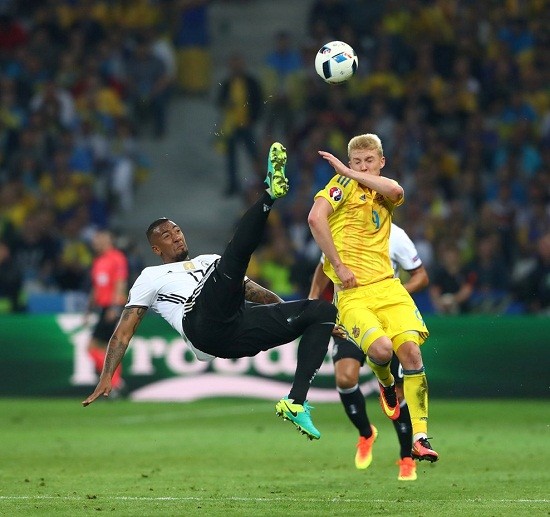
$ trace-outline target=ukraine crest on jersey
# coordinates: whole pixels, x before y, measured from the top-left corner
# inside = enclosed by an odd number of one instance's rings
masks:
[[[391,278],[394,273],[389,255],[389,240],[393,210],[396,205],[375,192],[359,184],[354,180],[336,174],[323,190],[319,191],[314,198],[323,197],[330,203],[334,211],[328,219],[335,246],[343,263],[353,271],[360,286],[371,284],[387,278]],[[337,285],[341,283],[329,261],[325,260],[323,268],[328,277]]]

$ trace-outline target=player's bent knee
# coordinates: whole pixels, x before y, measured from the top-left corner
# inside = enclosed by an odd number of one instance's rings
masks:
[[[311,300],[307,309],[308,313],[310,310],[312,314],[315,314],[315,319],[320,322],[336,322],[337,308],[331,303],[324,300],[317,300]]]
[[[359,361],[351,358],[343,358],[335,363],[335,380],[336,384],[339,389],[348,389],[352,388],[358,384],[361,365]]]
[[[415,370],[421,368],[423,364],[421,352],[419,346],[415,343],[410,341],[404,343],[397,349],[396,353],[400,362],[405,370]]]
[[[391,340],[385,336],[379,338],[370,345],[368,349],[368,357],[373,361],[378,364],[384,364],[390,361],[393,353],[393,350]]]
[[[358,384],[359,376],[354,374],[350,372],[340,372],[335,377],[336,386],[340,389],[350,389]]]

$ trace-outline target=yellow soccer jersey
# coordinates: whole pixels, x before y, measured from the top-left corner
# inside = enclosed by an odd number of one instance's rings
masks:
[[[394,273],[389,256],[389,242],[392,214],[395,205],[377,193],[359,184],[354,180],[336,174],[323,190],[319,191],[314,198],[323,197],[330,203],[334,211],[328,219],[335,246],[342,261],[355,275],[359,286],[368,285],[392,277]],[[325,273],[336,285],[340,285],[340,281],[329,261],[325,260],[323,268]]]

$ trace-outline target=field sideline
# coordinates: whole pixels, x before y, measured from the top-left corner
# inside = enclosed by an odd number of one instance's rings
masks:
[[[101,511],[120,516],[235,516],[337,516],[341,515],[490,516],[550,515],[550,409],[547,400],[433,400],[430,407],[432,444],[442,457],[436,465],[419,463],[417,482],[397,482],[397,442],[392,424],[382,414],[375,398],[369,398],[370,415],[380,434],[375,446],[373,463],[367,471],[357,471],[353,464],[356,434],[339,404],[315,404],[314,421],[324,436],[317,442],[311,442],[274,415],[274,401],[239,399],[213,399],[184,404],[101,401],[85,409],[75,399],[0,399],[1,430],[0,457],[0,515],[13,516],[46,515],[97,515]]]

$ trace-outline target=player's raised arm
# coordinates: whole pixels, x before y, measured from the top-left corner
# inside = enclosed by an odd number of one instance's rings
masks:
[[[102,395],[107,397],[112,390],[111,379],[116,369],[122,360],[130,342],[147,310],[147,307],[128,307],[123,310],[121,317],[109,342],[102,372],[98,383],[93,393],[81,403],[84,407],[90,404]]]
[[[325,151],[318,151],[321,156],[333,167],[338,174],[350,178],[382,195],[393,203],[398,203],[400,199],[404,196],[403,188],[394,180],[383,176],[371,174],[366,174],[358,170],[355,170],[347,166],[332,154]],[[384,164],[384,157],[381,157],[381,163]]]

